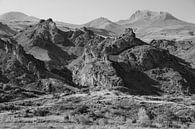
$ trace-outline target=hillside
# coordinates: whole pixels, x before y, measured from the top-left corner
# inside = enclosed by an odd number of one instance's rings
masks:
[[[19,12],[10,12],[0,15],[0,20],[5,21],[10,21],[8,22],[13,21],[17,21],[15,22],[20,21],[38,21],[39,19],[32,16],[29,16],[23,13]]]
[[[7,25],[0,22],[0,37],[8,36],[12,36],[17,33],[16,32],[16,31],[13,30],[8,26]]]
[[[0,16],[0,21],[5,24],[6,24],[11,28],[16,31],[22,30],[23,29],[27,26],[33,24],[34,24],[39,21],[39,19],[35,17],[31,16],[29,16],[21,12],[7,12],[9,13],[5,13],[1,15]]]

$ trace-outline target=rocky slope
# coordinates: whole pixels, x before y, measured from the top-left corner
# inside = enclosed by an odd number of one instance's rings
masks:
[[[1,76],[0,83],[0,94],[1,98],[0,100],[1,102],[14,100],[18,99],[22,99],[30,97],[37,97],[37,96],[53,92],[59,92],[72,91],[72,89],[68,87],[66,87],[70,85],[74,87],[74,83],[72,83],[71,78],[71,74],[67,72],[69,71],[65,69],[61,70],[63,71],[52,70],[48,69],[45,63],[45,62],[42,61],[35,58],[31,55],[26,53],[21,45],[20,45],[15,41],[12,39],[4,38],[0,40],[0,78]]]
[[[117,89],[128,92],[132,94],[153,94],[157,95],[164,94],[168,94],[177,95],[194,93],[194,89],[193,84],[195,80],[194,72],[188,63],[183,60],[171,55],[168,51],[154,47],[136,38],[134,33],[132,29],[126,29],[125,33],[119,37],[115,39],[110,39],[108,38],[103,40],[98,43],[91,43],[86,46],[83,55],[79,58],[74,61],[70,64],[70,68],[73,72],[73,79],[76,84],[86,87],[93,90],[96,89]]]
[[[0,22],[0,37],[14,36],[12,35],[16,34],[16,31],[13,30],[8,26],[7,25]]]
[[[55,23],[51,20],[53,19],[51,19],[45,20],[39,20],[41,21],[37,24],[36,25],[27,27],[25,30],[19,33],[15,36],[16,41],[23,46],[26,52],[32,55],[36,58],[46,62],[48,62],[48,67],[55,68],[60,68],[64,66],[65,65],[67,65],[68,61],[75,57],[73,56],[75,55],[70,55],[65,51],[63,51],[61,47],[66,47],[75,45],[73,44],[67,39],[69,35],[69,34],[62,31],[57,28]]]
[[[161,48],[167,50],[172,54],[183,59],[184,60],[185,60],[190,63],[193,68],[195,68],[195,50],[194,52],[195,48],[195,44],[191,41],[182,41],[168,40],[162,39],[160,40],[153,40],[149,43],[152,45],[156,47]]]

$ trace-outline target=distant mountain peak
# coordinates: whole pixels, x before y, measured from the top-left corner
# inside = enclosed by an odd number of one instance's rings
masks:
[[[25,16],[29,16],[24,13],[17,11],[12,11],[10,12],[5,13],[2,15],[18,15],[16,16],[20,15],[23,16],[21,15]]]
[[[29,16],[26,14],[21,12],[13,11],[12,12],[8,12],[1,15],[0,16],[0,20],[6,21],[10,22],[8,21],[38,21],[39,19],[35,17],[31,16]]]
[[[116,23],[115,23],[104,17],[100,17],[98,18],[97,18],[83,25],[83,26],[90,27],[98,29],[102,29],[107,30],[113,32],[118,35],[121,34],[122,31],[123,33],[124,29],[121,25],[119,25]]]
[[[101,24],[104,23],[111,23],[113,22],[108,19],[104,17],[100,17],[98,18],[97,18],[93,20],[90,22],[88,23],[96,23],[100,24],[101,22]]]
[[[156,20],[154,19],[170,20],[172,19],[173,20],[177,20],[177,18],[176,18],[171,14],[167,12],[158,12],[147,10],[140,10],[136,11],[134,14],[133,13],[129,19],[131,22],[135,22],[139,20],[149,19],[154,20],[152,19]]]

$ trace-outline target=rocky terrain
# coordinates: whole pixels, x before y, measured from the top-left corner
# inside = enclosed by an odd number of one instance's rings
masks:
[[[77,26],[79,28],[73,28],[74,25],[62,27],[66,23],[61,23],[59,28],[59,21],[57,23],[50,18],[46,20],[36,18],[21,14],[19,18],[13,13],[0,16],[0,20],[8,22],[8,25],[0,24],[0,29],[3,33],[0,39],[0,128],[18,128],[22,129],[31,128],[49,129],[56,128],[152,128],[195,128],[195,109],[194,105],[195,101],[195,67],[194,40],[189,40],[193,37],[193,33],[188,33],[191,37],[187,40],[171,39],[155,39],[147,42],[141,38],[141,30],[148,28],[152,30],[155,25],[156,29],[162,25],[161,30],[165,27],[170,27],[173,23],[177,26],[193,26],[193,24],[183,22],[177,19],[169,13],[160,13],[144,11],[139,11],[132,15],[130,19],[121,21],[115,23],[105,18],[100,18],[83,25]],[[19,23],[25,26],[18,28]],[[152,26],[148,26],[148,22],[151,22]],[[28,24],[23,24],[28,20]],[[187,35],[183,33],[183,38]]]

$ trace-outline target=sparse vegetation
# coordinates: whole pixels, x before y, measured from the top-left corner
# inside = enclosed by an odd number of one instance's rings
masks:
[[[128,24],[123,21],[126,25],[117,25],[121,22],[114,23],[105,18],[99,18],[78,29],[74,29],[66,27],[60,27],[68,30],[64,31],[58,28],[59,22],[56,23],[50,18],[46,20],[40,19],[36,19],[36,24],[28,19],[22,22],[29,25],[24,25],[19,21],[14,21],[14,24],[19,24],[19,30],[13,32],[9,27],[0,23],[0,32],[2,27],[10,31],[10,35],[2,38],[0,33],[0,128],[27,129],[25,128],[52,129],[64,128],[73,129],[95,129],[127,129],[132,128],[136,129],[151,128],[182,128],[180,129],[194,128],[195,118],[195,81],[194,68],[195,64],[194,55],[194,42],[189,40],[195,36],[192,25],[187,25],[190,30],[185,30],[183,21],[179,20],[168,13],[163,12],[157,13],[149,11],[138,11],[128,20]],[[151,37],[159,36],[157,40],[153,39],[149,44],[136,37],[137,33],[144,39],[148,36]],[[137,25],[133,28],[126,28],[132,19]],[[176,21],[178,25],[173,26],[169,20]],[[182,34],[187,35],[189,39],[183,40]],[[177,37],[170,37],[179,33],[180,42]],[[146,31],[148,35],[140,34],[140,28],[142,32]],[[155,24],[155,34],[153,31],[153,21]],[[103,29],[93,28],[99,27],[100,22]],[[163,39],[168,36],[173,40]],[[163,23],[158,26],[158,22]],[[130,25],[134,27],[134,22]],[[180,26],[179,30],[176,26]],[[180,28],[184,28],[181,32]],[[11,16],[15,19],[17,17]]]

